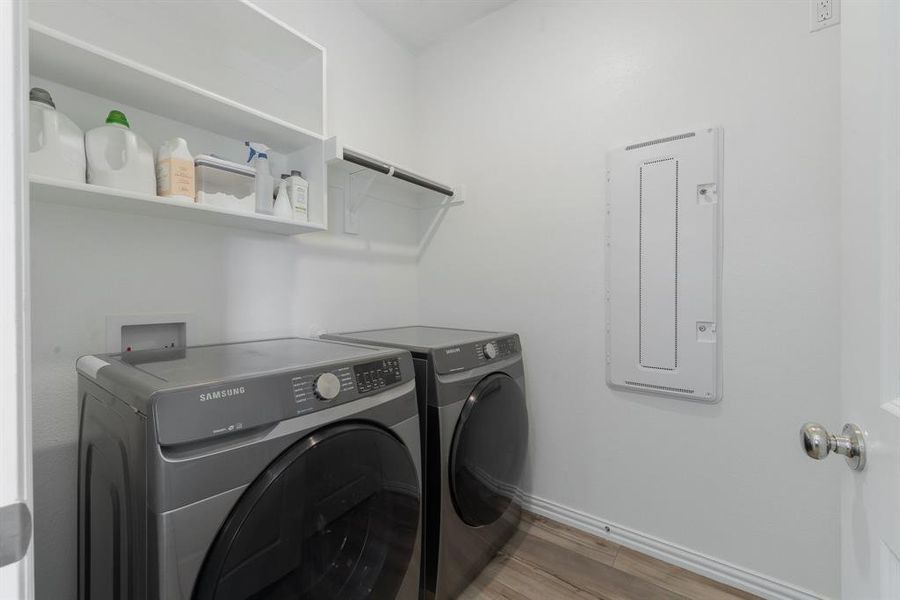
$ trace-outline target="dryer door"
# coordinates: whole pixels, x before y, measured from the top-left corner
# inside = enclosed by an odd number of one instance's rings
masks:
[[[524,393],[515,380],[503,373],[494,373],[481,380],[468,397],[456,427],[451,448],[449,467],[450,488],[455,507],[462,520],[472,526],[483,526],[494,522],[506,511],[518,490],[527,449],[528,433],[528,420]]]
[[[408,571],[417,537],[420,509],[420,492],[415,467],[408,449],[388,430],[361,423],[336,425],[315,432],[287,449],[249,486],[233,508],[209,550],[194,589],[194,600],[299,599],[332,599],[395,598]]]

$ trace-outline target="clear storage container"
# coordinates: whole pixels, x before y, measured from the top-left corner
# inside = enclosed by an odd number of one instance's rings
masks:
[[[254,192],[255,180],[254,170],[250,167],[211,155],[198,155],[194,160],[196,180],[196,202],[227,209],[249,212],[255,212],[255,196]]]

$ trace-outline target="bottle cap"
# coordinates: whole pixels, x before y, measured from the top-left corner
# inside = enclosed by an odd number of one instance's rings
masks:
[[[258,142],[245,141],[245,146],[247,146],[249,150],[248,163],[252,162],[254,158],[261,159],[267,159],[270,148],[265,145]]]
[[[125,115],[121,111],[115,110],[109,111],[106,121],[107,124],[118,124],[130,128],[130,125]]]
[[[40,102],[49,106],[55,109],[55,105],[50,94],[47,90],[40,88],[35,87],[30,89],[29,97],[30,101],[35,101]]]
[[[295,176],[302,177],[302,172],[298,170],[291,170],[291,176]]]

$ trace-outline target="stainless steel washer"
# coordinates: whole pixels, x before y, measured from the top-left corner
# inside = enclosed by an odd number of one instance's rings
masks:
[[[79,597],[83,600],[104,600],[116,598],[177,600],[418,598],[420,564],[420,441],[412,359],[408,352],[317,340],[282,339],[181,349],[81,357],[77,363],[81,409],[79,456]]]

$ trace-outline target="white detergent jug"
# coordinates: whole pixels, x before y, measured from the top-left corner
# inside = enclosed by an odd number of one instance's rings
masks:
[[[30,174],[84,183],[86,166],[83,131],[65,115],[57,111],[51,96],[46,90],[39,88],[32,88],[30,92],[30,118],[28,170]]]
[[[130,130],[129,122],[122,112],[114,110],[109,113],[105,125],[89,130],[85,135],[85,147],[87,159],[87,183],[155,195],[157,186],[153,152],[147,142]]]

